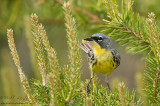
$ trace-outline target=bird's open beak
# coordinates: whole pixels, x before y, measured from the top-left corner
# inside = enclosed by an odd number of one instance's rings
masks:
[[[84,40],[89,41],[93,41],[93,40],[90,36],[89,38],[85,38]]]

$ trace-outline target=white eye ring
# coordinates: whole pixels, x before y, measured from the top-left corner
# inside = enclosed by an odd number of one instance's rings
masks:
[[[98,39],[99,43],[100,42],[102,41],[102,37],[101,35]]]

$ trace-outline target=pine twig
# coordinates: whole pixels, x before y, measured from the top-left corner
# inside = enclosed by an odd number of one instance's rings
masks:
[[[158,91],[157,93],[158,89],[158,85],[159,81],[158,81],[160,74],[160,66],[158,65],[156,76],[155,85],[154,90],[154,94],[153,103],[156,103],[157,97],[157,95]]]
[[[62,95],[62,91],[60,81],[60,76],[59,78],[60,74],[60,71],[59,73],[60,68],[59,63],[57,57],[56,51],[50,46],[48,38],[46,35],[46,33],[43,26],[41,25],[43,24],[39,25],[39,32],[41,36],[43,41],[43,45],[45,46],[45,50],[46,50],[48,55],[46,56],[48,56],[49,64],[49,73],[52,73],[53,75],[54,80],[55,78],[54,82],[52,82],[55,88],[56,85],[58,87],[58,91],[62,97],[63,99],[64,97]]]
[[[15,64],[18,70],[19,75],[21,83],[22,83],[24,89],[29,101],[32,103],[34,102],[31,92],[30,88],[29,83],[25,75],[22,70],[21,65],[20,67],[20,62],[18,54],[16,48],[13,37],[13,30],[12,29],[8,29],[7,32],[8,41],[9,47],[11,51],[12,56]]]
[[[125,96],[124,92],[125,93],[124,89],[125,87],[124,83],[120,83],[119,86],[120,98],[122,105],[122,106],[126,106],[126,105],[124,94]]]
[[[31,25],[31,21],[29,16],[28,15],[24,17],[25,30],[26,34],[25,33],[26,37],[28,46],[30,50],[30,54],[31,62],[33,68],[34,74],[36,77],[36,78],[40,79],[41,76],[40,75],[38,71],[38,67],[37,69],[36,65],[37,67],[36,54],[34,50],[34,45],[33,40],[32,33],[31,29],[32,31]]]
[[[55,89],[54,85],[55,86],[53,83],[53,79],[52,75],[49,75],[49,81],[51,88],[51,105],[56,106],[57,106],[56,95],[55,91],[56,93]]]
[[[70,62],[74,62],[73,58],[74,60],[74,52],[73,54],[72,49],[74,49],[74,45],[73,41],[75,41],[74,36],[76,35],[75,26],[74,28],[73,23],[75,23],[75,19],[74,21],[70,15],[71,14],[70,5],[69,3],[64,3],[64,7],[65,13],[66,22],[67,32],[69,42],[68,40],[68,42],[70,50],[69,52],[70,54],[70,60],[69,58]],[[71,74],[71,78],[70,79],[71,83],[69,83],[70,85],[70,90],[68,95],[66,99],[66,102],[69,102],[70,100],[75,86],[73,85],[74,81],[74,80],[73,76],[74,77],[73,73],[68,73],[70,75]],[[73,71],[71,72],[75,71],[74,68],[74,63],[69,63],[71,64],[70,71]]]
[[[39,33],[38,25],[39,27],[38,22],[38,16],[35,14],[34,13],[31,17],[32,25],[33,28],[34,42],[37,54],[39,67],[40,67],[40,72],[42,76],[42,83],[45,87],[46,83],[46,67],[44,57],[44,55],[42,51],[41,40]]]
[[[92,99],[90,98],[86,98],[86,106],[92,106]]]

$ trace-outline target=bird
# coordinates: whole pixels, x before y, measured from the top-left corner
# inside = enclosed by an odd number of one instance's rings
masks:
[[[120,55],[118,51],[117,51],[111,38],[106,35],[102,33],[98,33],[94,34],[90,37],[83,39],[81,45],[80,43],[80,47],[86,54],[87,52],[88,58],[89,66],[91,70],[91,77],[88,84],[87,83],[86,92],[88,93],[90,92],[89,88],[89,84],[91,83],[93,76],[94,78],[94,73],[98,73],[106,75],[108,79],[108,77],[120,64]],[[108,82],[107,80],[107,85],[111,93],[111,90]]]

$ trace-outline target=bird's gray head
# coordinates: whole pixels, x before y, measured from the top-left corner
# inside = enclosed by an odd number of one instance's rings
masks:
[[[99,44],[101,48],[106,48],[107,50],[114,49],[115,48],[112,40],[106,35],[102,33],[98,33],[94,34],[90,37],[83,40],[92,41],[94,41]]]

